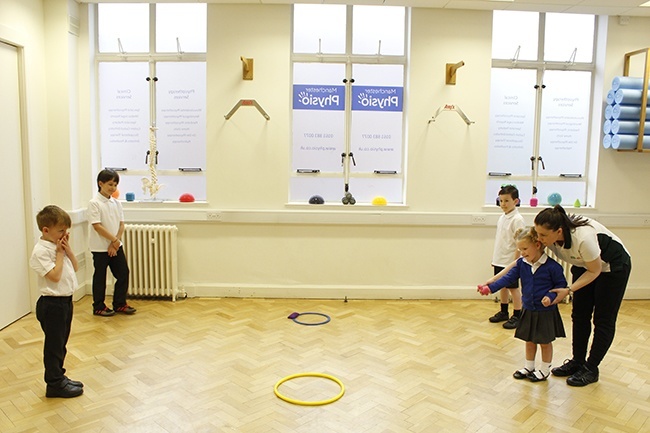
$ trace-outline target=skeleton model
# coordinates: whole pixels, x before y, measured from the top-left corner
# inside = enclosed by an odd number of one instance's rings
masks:
[[[156,133],[157,128],[155,125],[154,115],[155,111],[155,101],[154,97],[155,93],[155,84],[159,79],[156,77],[152,78],[148,77],[145,80],[149,82],[150,90],[150,111],[149,143],[150,147],[146,154],[145,163],[148,164],[150,173],[150,178],[143,177],[142,180],[143,185],[142,188],[145,194],[148,192],[151,199],[154,200],[158,192],[162,186],[158,184],[156,166],[158,162],[158,155]]]
[[[142,177],[142,185],[143,193],[149,193],[151,199],[155,199],[156,196],[162,185],[158,184],[156,166],[158,153],[156,139],[156,126],[150,126],[149,131],[149,140],[150,148],[147,152],[146,162],[148,162],[150,174],[150,178]]]

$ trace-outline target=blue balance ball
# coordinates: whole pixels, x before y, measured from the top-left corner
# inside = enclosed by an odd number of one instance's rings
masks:
[[[559,193],[555,192],[550,194],[547,198],[548,204],[552,206],[554,206],[560,204],[562,200],[562,196]]]
[[[309,200],[309,204],[324,204],[324,200],[321,196],[317,195],[312,195]]]

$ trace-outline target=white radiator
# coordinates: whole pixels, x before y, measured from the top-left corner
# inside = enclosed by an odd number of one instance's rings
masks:
[[[178,289],[177,252],[177,227],[173,225],[144,225],[126,224],[123,239],[123,245],[130,272],[128,294],[133,297],[154,298],[171,298],[175,302]]]

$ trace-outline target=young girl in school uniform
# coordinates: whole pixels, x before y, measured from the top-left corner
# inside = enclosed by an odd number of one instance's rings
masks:
[[[486,296],[508,286],[519,278],[522,283],[522,300],[523,306],[520,320],[515,332],[515,337],[525,341],[525,366],[514,372],[513,377],[517,379],[527,379],[533,382],[545,381],[550,374],[553,354],[552,342],[557,338],[566,336],[562,320],[557,305],[553,303],[558,294],[551,290],[567,288],[567,282],[562,268],[559,263],[547,256],[534,228],[518,229],[514,237],[521,256],[510,269],[505,270],[489,280],[486,284],[478,286],[478,291]],[[542,362],[539,369],[534,368],[538,344],[541,349]]]

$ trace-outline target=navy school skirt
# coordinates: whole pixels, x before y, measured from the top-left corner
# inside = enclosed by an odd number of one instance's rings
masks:
[[[556,339],[566,337],[565,331],[559,309],[556,307],[549,310],[537,311],[533,311],[522,309],[521,316],[515,333],[515,337],[522,340],[539,344],[546,344],[550,343]]]

